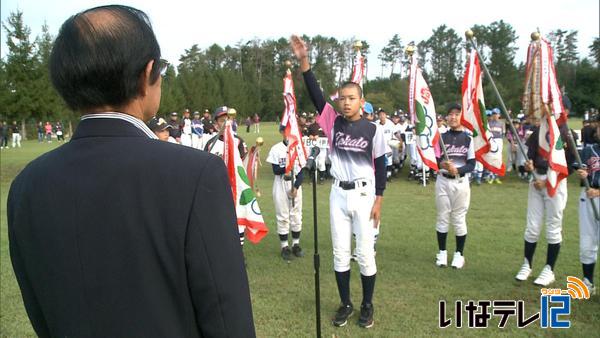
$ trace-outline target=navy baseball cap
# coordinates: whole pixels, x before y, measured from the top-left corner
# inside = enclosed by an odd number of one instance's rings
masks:
[[[456,103],[452,103],[447,106],[447,113],[448,113],[453,110],[456,109],[460,111],[461,109],[462,111],[462,108],[460,104]]]
[[[163,118],[153,117],[147,124],[150,130],[154,132],[158,131],[162,131],[169,128],[173,127],[167,123]]]
[[[228,107],[226,106],[221,106],[216,109],[213,114],[213,119],[215,119],[215,120],[219,117],[223,115],[227,115],[228,111]]]

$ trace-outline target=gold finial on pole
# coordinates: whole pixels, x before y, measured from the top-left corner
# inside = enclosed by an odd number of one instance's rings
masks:
[[[541,35],[540,35],[539,31],[536,31],[530,34],[532,35],[530,36],[532,41],[536,41],[539,40]]]
[[[264,139],[261,137],[257,137],[256,140],[256,146],[262,146],[264,143]]]
[[[229,108],[227,112],[227,115],[231,118],[235,118],[237,114],[237,113],[236,109],[232,108]]]
[[[470,29],[469,29],[465,31],[465,36],[467,39],[468,40],[472,39],[474,36],[474,32]]]
[[[291,68],[292,66],[292,62],[290,60],[286,60],[285,62],[285,66],[288,68]]]
[[[413,43],[411,43],[406,47],[405,52],[408,56],[412,56],[412,55],[415,51],[416,49]]]
[[[357,51],[359,51],[362,47],[363,45],[361,41],[360,40],[356,40],[353,46],[353,48]]]

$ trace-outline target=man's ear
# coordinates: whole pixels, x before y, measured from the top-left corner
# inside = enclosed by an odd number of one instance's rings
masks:
[[[147,95],[148,87],[152,84],[150,83],[151,75],[154,63],[154,60],[150,60],[147,64],[144,71],[140,76],[140,80],[139,93],[142,97]]]

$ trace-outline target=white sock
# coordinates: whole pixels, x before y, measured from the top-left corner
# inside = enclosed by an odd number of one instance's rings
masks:
[[[280,241],[280,243],[281,249],[282,249],[286,247],[288,247],[288,241]]]
[[[295,245],[299,245],[300,241],[300,239],[298,238],[292,238],[292,244]]]

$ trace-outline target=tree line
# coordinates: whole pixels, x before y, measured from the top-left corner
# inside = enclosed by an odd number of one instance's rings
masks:
[[[274,39],[242,41],[232,46],[215,44],[203,49],[195,43],[180,56],[178,66],[170,65],[163,80],[160,114],[187,109],[201,111],[223,105],[235,107],[242,118],[257,113],[265,120],[275,120],[283,111],[282,78],[286,70],[285,60],[293,60],[287,38]],[[18,11],[10,14],[2,26],[6,34],[7,55],[0,60],[0,119],[21,121],[74,120],[77,115],[68,109],[51,86],[48,71],[48,62],[54,38],[47,25],[43,26],[40,35],[32,39],[30,28],[23,23],[23,12]],[[555,50],[555,63],[560,84],[573,102],[573,111],[580,113],[587,109],[600,107],[600,38],[596,38],[585,53],[579,54],[577,47],[577,31],[557,29],[546,35]],[[417,49],[419,63],[429,84],[439,111],[445,111],[445,105],[451,102],[460,102],[460,91],[467,51],[464,38],[452,28],[441,25],[432,30],[428,39],[414,43]],[[365,97],[375,106],[390,111],[407,108],[408,64],[405,48],[407,43],[396,33],[376,56],[366,41],[362,41],[361,51],[367,58],[368,77],[364,85]],[[519,112],[524,78],[524,64],[515,62],[517,33],[509,23],[499,20],[486,25],[475,25],[473,29],[489,69],[509,109]],[[326,95],[333,94],[340,83],[348,80],[351,74],[354,55],[354,38],[339,40],[332,36],[302,36],[309,43],[311,64]],[[295,88],[300,112],[314,110],[304,86],[301,72],[294,66]],[[500,106],[488,82],[484,78],[485,103],[490,107]],[[379,58],[382,69],[369,69],[368,65],[371,58]]]

